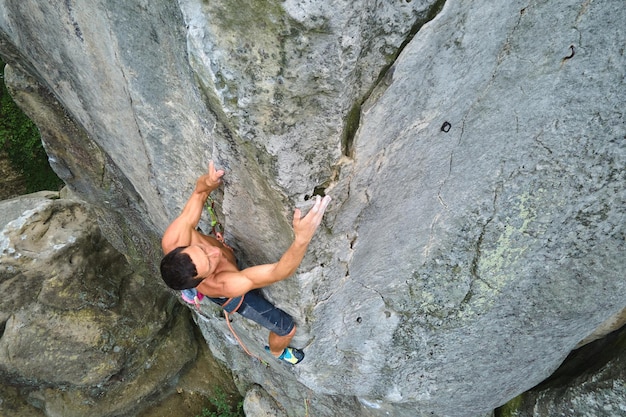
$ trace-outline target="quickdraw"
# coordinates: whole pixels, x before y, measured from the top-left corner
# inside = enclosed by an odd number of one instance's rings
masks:
[[[223,233],[223,226],[219,221],[215,211],[214,204],[215,206],[215,201],[209,196],[205,203],[205,207],[209,215],[210,219],[211,233],[216,236]]]

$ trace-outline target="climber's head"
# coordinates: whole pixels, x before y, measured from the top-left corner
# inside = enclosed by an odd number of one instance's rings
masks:
[[[160,267],[162,278],[169,287],[175,290],[182,290],[195,287],[202,282],[202,278],[197,277],[198,273],[196,267],[189,254],[182,252],[188,247],[178,247],[170,252],[162,259]]]
[[[161,262],[161,273],[163,278],[167,285],[176,290],[181,290],[195,287],[200,284],[202,280],[214,274],[219,264],[222,253],[220,249],[212,245],[198,244],[185,247],[178,247],[166,255]]]

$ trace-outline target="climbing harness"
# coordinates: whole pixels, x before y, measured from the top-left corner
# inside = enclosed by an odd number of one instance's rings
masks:
[[[243,302],[245,295],[229,298],[220,306],[222,307],[226,323],[228,327],[235,339],[242,348],[246,354],[258,360],[265,365],[269,367],[269,364],[261,358],[251,353],[237,334],[231,324],[230,314],[237,312]],[[183,290],[182,289],[181,294],[182,299],[189,304],[194,304],[199,315],[204,317],[200,308],[200,302],[205,296],[194,288]]]

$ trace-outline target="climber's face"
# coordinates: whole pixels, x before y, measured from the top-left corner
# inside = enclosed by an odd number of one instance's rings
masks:
[[[222,254],[219,248],[211,245],[195,244],[186,248],[183,252],[189,255],[196,268],[197,274],[196,278],[206,278],[214,274]]]

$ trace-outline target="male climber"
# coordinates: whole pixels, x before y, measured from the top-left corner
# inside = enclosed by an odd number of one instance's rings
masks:
[[[291,317],[265,300],[258,289],[287,278],[293,274],[303,259],[309,244],[320,223],[331,198],[326,195],[323,199],[318,196],[314,205],[306,216],[302,217],[299,209],[294,210],[293,227],[295,237],[293,243],[276,263],[255,266],[239,270],[233,251],[229,246],[225,245],[220,235],[216,238],[205,235],[196,230],[205,202],[212,191],[219,187],[224,170],[216,170],[211,160],[207,173],[198,178],[194,191],[180,214],[166,230],[162,239],[162,249],[166,254],[161,263],[161,274],[167,285],[176,291],[195,288],[198,292],[207,296],[213,301],[226,307],[227,300],[237,304],[239,314],[256,322],[270,330],[268,351],[276,357],[292,364],[299,363],[305,356],[301,350],[288,346],[296,333],[296,327]]]

